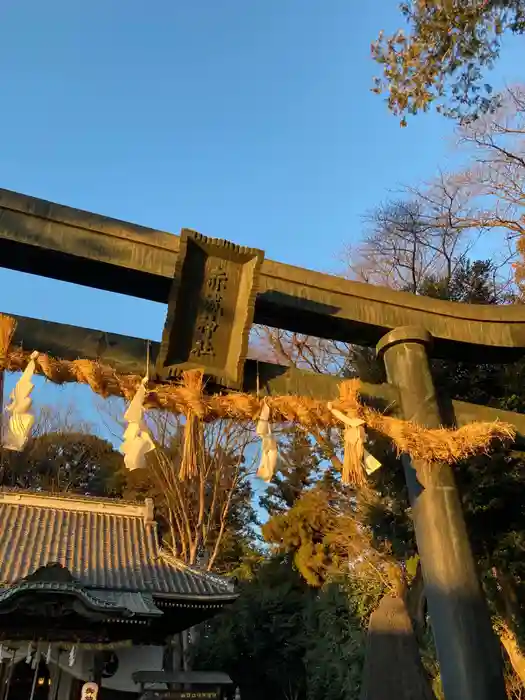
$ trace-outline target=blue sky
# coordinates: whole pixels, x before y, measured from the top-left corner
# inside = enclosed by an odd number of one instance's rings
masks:
[[[349,0],[156,0],[148,4],[134,0],[92,0],[88,3],[73,3],[69,0],[2,2],[0,26],[1,111],[0,186],[79,208],[173,232],[184,226],[239,243],[263,248],[268,258],[328,272],[338,270],[337,254],[345,244],[359,240],[363,214],[400,185],[429,178],[453,156],[451,124],[437,115],[419,116],[404,131],[369,88],[377,70],[370,58],[370,44],[381,29],[394,30],[400,21],[395,0],[360,4]],[[164,317],[164,306],[0,270],[3,311],[159,339]],[[518,81],[524,56],[522,39],[507,42],[495,81]],[[70,389],[60,393],[60,401],[73,401],[93,416],[85,390]],[[52,393],[39,387],[34,396],[49,402]]]

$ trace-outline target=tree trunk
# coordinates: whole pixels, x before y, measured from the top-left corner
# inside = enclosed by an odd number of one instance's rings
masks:
[[[190,670],[190,649],[189,630],[185,630],[180,633],[181,657],[181,666],[182,670],[186,672]]]
[[[203,623],[198,624],[189,629],[189,633],[191,641],[191,646],[195,648],[199,645],[199,643],[201,636],[202,627]],[[190,669],[188,670],[193,670],[190,662]]]
[[[492,572],[497,582],[499,590],[499,600],[496,600],[497,609],[499,609],[500,617],[503,618],[502,626],[499,632],[499,637],[501,644],[505,650],[511,665],[525,690],[525,655],[522,651],[514,628],[514,621],[518,613],[518,602],[512,578],[500,568],[493,567]]]
[[[421,660],[417,641],[405,603],[402,598],[388,595],[383,597],[378,607],[371,616],[368,630],[367,645],[361,693],[361,700],[432,700],[436,699]]]
[[[181,663],[182,655],[180,649],[180,639],[178,634],[167,638],[163,649],[163,659],[162,666],[164,671],[168,673],[173,673],[176,671],[185,670],[181,668]],[[177,690],[180,685],[171,683],[167,685],[169,690]],[[175,665],[175,655],[177,659],[177,669]]]
[[[512,667],[516,675],[525,689],[525,656],[522,652],[515,633],[504,623],[503,628],[499,634],[500,641],[507,654]]]
[[[168,637],[165,642],[163,649],[163,656],[162,667],[165,672],[170,673],[174,672],[174,666],[173,649],[172,638]]]

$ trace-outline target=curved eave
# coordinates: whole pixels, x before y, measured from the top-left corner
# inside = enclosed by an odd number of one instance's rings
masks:
[[[163,564],[171,574],[165,578],[171,578],[174,584],[171,591],[158,591],[153,594],[158,598],[162,598],[205,604],[226,603],[235,600],[237,596],[233,582],[226,577],[217,575],[213,573],[201,570],[193,566],[186,564],[161,547],[159,553],[158,561]]]
[[[124,594],[132,597],[133,601],[116,601],[124,595],[120,592],[116,592],[117,600],[111,600],[112,591],[100,591],[87,589],[75,583],[53,582],[29,582],[25,581],[0,590],[0,614],[8,614],[17,609],[16,604],[17,598],[29,595],[44,598],[48,595],[57,595],[65,597],[73,597],[84,605],[87,610],[106,615],[129,619],[133,618],[147,620],[163,616],[163,612],[155,606],[152,597],[149,603],[143,594],[135,592]]]
[[[22,582],[8,588],[4,588],[0,593],[0,614],[12,612],[11,603],[15,602],[18,598],[29,595],[37,597],[57,594],[66,597],[73,597],[81,602],[86,608],[95,612],[101,612],[107,614],[116,614],[124,616],[132,616],[133,612],[126,608],[110,602],[99,599],[84,589],[73,584],[57,583],[40,583]]]
[[[172,603],[178,606],[182,606],[186,604],[190,607],[196,604],[203,606],[211,606],[224,605],[235,602],[239,597],[239,593],[228,593],[228,594],[212,596],[196,595],[160,594],[154,594],[155,603],[164,604]]]

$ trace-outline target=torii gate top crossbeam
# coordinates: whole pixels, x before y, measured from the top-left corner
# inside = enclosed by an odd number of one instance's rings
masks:
[[[489,306],[458,304],[398,292],[266,260],[262,264],[255,310],[255,322],[310,335],[365,345],[375,345],[386,332],[400,326],[424,326],[435,339],[434,356],[477,360],[482,348],[484,361],[509,362],[525,355],[525,306]],[[166,303],[173,277],[179,245],[177,236],[82,211],[0,189],[0,264],[12,269]]]

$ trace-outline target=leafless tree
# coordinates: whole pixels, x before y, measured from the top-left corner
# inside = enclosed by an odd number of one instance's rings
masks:
[[[420,292],[422,283],[431,276],[450,279],[458,263],[467,253],[472,242],[464,235],[463,229],[454,225],[452,213],[457,204],[458,194],[447,191],[433,197],[432,201],[421,193],[409,192],[410,198],[389,201],[365,215],[365,234],[360,244],[343,252],[343,260],[350,276],[366,282],[416,294]]]
[[[166,542],[175,556],[191,565],[199,563],[209,571],[216,569],[218,557],[237,504],[244,498],[243,489],[249,486],[249,478],[254,472],[254,464],[249,461],[248,447],[254,440],[253,432],[247,427],[228,419],[221,419],[199,427],[198,435],[196,473],[192,479],[180,480],[181,453],[184,429],[178,417],[164,414],[149,417],[159,446],[151,455],[149,462],[150,474],[163,495],[165,507],[164,512],[170,535]]]
[[[129,473],[127,493],[128,497],[153,496],[164,534],[164,545],[173,555],[187,564],[221,572],[224,562],[219,566],[222,548],[233,529],[243,527],[237,518],[242,518],[242,503],[249,502],[250,478],[255,472],[255,460],[258,451],[250,449],[256,439],[253,428],[228,419],[222,419],[197,425],[195,438],[196,460],[196,474],[190,478],[181,479],[180,474],[184,436],[185,418],[165,411],[147,411],[146,420],[157,448],[148,455],[146,468]],[[123,421],[124,406],[120,400],[102,401],[99,410],[106,425],[116,437],[121,438],[125,425]]]
[[[73,405],[69,404],[60,406],[44,405],[39,406],[35,414],[35,422],[31,432],[32,438],[37,438],[45,434],[62,432],[65,433],[72,432],[84,434],[93,434],[95,430],[94,425],[81,416]],[[2,429],[6,429],[8,414],[6,411],[1,411]]]
[[[471,214],[462,220],[458,218],[458,223],[477,228],[488,230],[502,230],[510,239],[525,234],[525,89],[522,85],[506,89],[502,95],[499,109],[476,120],[464,123],[459,130],[459,144],[470,157],[470,166],[455,176],[457,187],[462,188],[472,204]]]
[[[498,277],[497,284],[512,292],[514,275],[510,264],[517,260],[517,278],[521,280],[525,271],[522,261],[518,260],[518,252],[524,258],[525,249],[525,87],[517,86],[502,92],[497,110],[461,124],[458,130],[457,145],[460,153],[466,157],[466,165],[458,170],[440,173],[434,180],[421,186],[406,188],[404,193],[419,205],[426,220],[445,244],[440,257],[447,258],[446,250],[452,250],[454,258],[469,253],[482,238],[488,244]]]
[[[256,326],[254,336],[254,353],[258,359],[317,373],[341,374],[345,367],[345,363],[350,349],[349,344],[291,332],[265,326]]]
[[[474,242],[468,235],[469,231],[456,224],[455,218],[460,207],[461,192],[444,188],[438,192],[436,185],[431,192],[413,193],[412,199],[390,201],[369,212],[366,218],[366,231],[361,243],[355,248],[347,248],[343,253],[343,262],[347,276],[362,281],[418,294],[424,282],[431,276],[441,279],[450,279],[459,263],[468,253]],[[350,345],[271,328],[263,327],[257,330],[260,351],[268,360],[320,373],[347,374],[357,373],[365,365],[371,366],[371,353]]]

